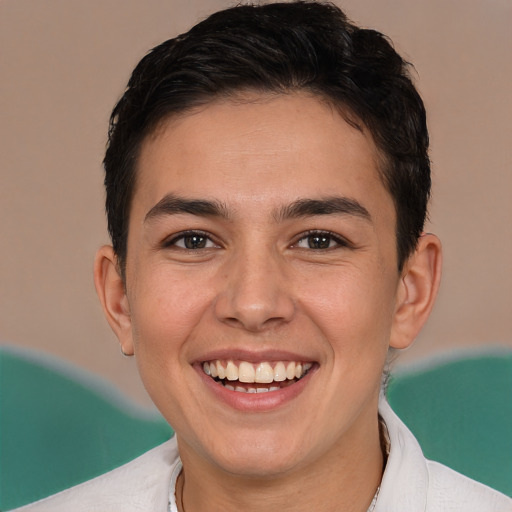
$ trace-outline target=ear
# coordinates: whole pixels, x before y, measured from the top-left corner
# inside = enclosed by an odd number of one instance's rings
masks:
[[[118,338],[121,345],[121,349],[124,355],[134,355],[134,349],[130,311],[128,300],[126,295],[125,286],[119,268],[117,259],[112,246],[104,246],[97,251],[94,266],[94,279],[96,290],[108,322]]]
[[[403,349],[411,345],[426,321],[433,307],[440,283],[442,260],[442,250],[440,241],[435,235],[423,233],[419,239],[416,250],[408,259],[402,272],[397,295],[397,301],[391,334],[390,346],[397,349]]]

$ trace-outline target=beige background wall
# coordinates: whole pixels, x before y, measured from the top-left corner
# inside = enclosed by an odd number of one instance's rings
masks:
[[[123,359],[97,303],[92,282],[92,263],[95,250],[107,240],[104,217],[101,163],[109,111],[122,91],[132,68],[149,48],[186,29],[201,17],[233,2],[215,0],[0,0],[0,341],[53,353],[106,377],[141,402],[148,403],[131,359]],[[442,292],[431,320],[413,348],[401,357],[405,362],[461,347],[512,346],[512,155],[511,150],[512,2],[506,0],[348,0],[340,2],[355,21],[378,29],[391,36],[397,48],[416,65],[418,84],[428,107],[434,167],[434,198],[431,208],[431,229],[444,240],[445,268]]]

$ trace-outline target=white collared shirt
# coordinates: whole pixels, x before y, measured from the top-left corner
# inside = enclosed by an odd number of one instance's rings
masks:
[[[484,485],[474,481],[440,464],[425,459],[418,443],[412,434],[391,409],[385,399],[381,398],[379,411],[387,427],[390,441],[390,452],[374,512],[512,512],[512,499]],[[176,439],[172,438],[127,464],[96,478],[24,507],[18,508],[16,512],[112,512],[177,512],[175,500],[175,483],[181,468]]]

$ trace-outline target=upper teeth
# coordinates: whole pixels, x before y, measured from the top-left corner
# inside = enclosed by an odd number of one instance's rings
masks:
[[[262,362],[255,364],[244,361],[239,362],[235,362],[231,360],[225,361],[217,360],[203,363],[203,369],[206,374],[214,378],[225,379],[232,381],[238,381],[246,383],[264,383],[279,382],[303,377],[313,364],[310,363],[292,362],[285,362],[281,361],[274,363],[266,362]]]

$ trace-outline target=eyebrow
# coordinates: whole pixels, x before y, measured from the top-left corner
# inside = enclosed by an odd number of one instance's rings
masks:
[[[144,220],[145,222],[164,215],[183,214],[187,214],[199,216],[211,216],[216,217],[229,218],[227,207],[222,202],[199,199],[190,199],[177,196],[173,194],[167,194],[155,205],[147,213]]]
[[[355,199],[337,196],[320,199],[300,199],[279,209],[275,215],[276,221],[281,221],[294,218],[322,215],[331,215],[335,214],[342,215],[347,215],[359,217],[370,222],[372,221],[371,215],[365,207]]]
[[[299,199],[274,211],[273,216],[277,222],[295,218],[323,215],[349,215],[359,217],[371,222],[371,216],[367,209],[355,199],[345,197],[336,196],[320,199]],[[148,212],[145,217],[145,222],[161,216],[180,214],[186,214],[199,216],[218,217],[226,219],[230,218],[227,206],[220,201],[200,199],[189,199],[171,194],[167,194],[154,206]]]

